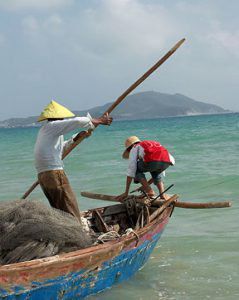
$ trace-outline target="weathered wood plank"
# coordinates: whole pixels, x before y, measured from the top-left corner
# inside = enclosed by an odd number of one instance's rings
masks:
[[[175,207],[183,208],[196,209],[201,209],[218,208],[222,208],[231,207],[232,205],[231,201],[208,202],[200,202],[202,203],[196,202],[184,202],[178,201],[175,203]],[[99,194],[87,192],[82,192],[81,195],[88,198],[115,202],[119,202],[116,199],[117,196]],[[163,204],[164,204],[165,200],[155,199],[157,200],[153,201],[153,206],[159,206]]]

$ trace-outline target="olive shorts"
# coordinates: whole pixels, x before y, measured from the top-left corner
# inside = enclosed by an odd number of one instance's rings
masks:
[[[63,170],[51,170],[49,171],[42,172],[38,174],[38,179],[42,189],[50,204],[53,207],[69,213],[74,216],[80,221],[81,221],[80,211],[75,197],[72,189],[69,183],[68,179]]]

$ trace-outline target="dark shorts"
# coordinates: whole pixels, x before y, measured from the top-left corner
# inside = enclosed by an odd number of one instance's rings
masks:
[[[149,172],[151,175],[153,179],[153,181],[155,185],[159,183],[162,179],[162,177],[161,173],[168,168],[171,164],[172,163],[155,161],[151,162],[147,162],[147,163],[142,160],[139,160],[137,163],[137,168],[135,177],[134,181],[135,183],[139,183],[141,178],[146,178],[144,173],[145,173]]]

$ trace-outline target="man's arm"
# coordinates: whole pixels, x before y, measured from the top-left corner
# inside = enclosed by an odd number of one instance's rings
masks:
[[[84,130],[80,132],[76,135],[72,135],[74,136],[70,139],[64,142],[63,151],[62,158],[63,156],[64,158],[65,154],[70,146],[79,139],[82,138],[86,138],[91,135],[91,131],[90,130],[86,131]]]
[[[113,119],[107,113],[102,116],[103,117],[97,118],[91,118],[90,120],[94,127],[98,126],[99,125],[111,125]],[[94,129],[90,129],[87,131],[82,131],[77,134],[73,139],[74,143],[75,142],[79,139],[83,137],[87,137],[90,136],[93,130]]]
[[[127,198],[127,197],[129,193],[130,186],[133,178],[129,176],[127,176],[126,179],[126,183],[125,192],[117,197],[116,198],[117,200],[121,202],[126,198]]]
[[[83,131],[79,132],[76,136],[73,137],[73,142],[77,141],[79,138],[85,137],[89,137],[90,136],[92,132],[89,130],[87,131]]]
[[[92,123],[95,127],[99,125],[109,125],[111,124],[113,119],[111,119],[113,118],[109,116],[107,112],[106,114],[105,114],[99,118],[92,118],[91,121]]]
[[[128,196],[131,183],[133,178],[129,176],[127,176],[126,179],[126,185],[125,192],[126,196]]]

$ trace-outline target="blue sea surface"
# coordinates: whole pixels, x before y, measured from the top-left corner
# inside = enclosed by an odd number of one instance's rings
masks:
[[[88,299],[133,299],[186,300],[219,299],[235,300],[239,299],[239,232],[238,228],[239,218],[239,194],[238,190],[239,180],[238,158],[239,146],[238,138],[239,126],[239,114],[227,114],[164,118],[149,120],[121,121],[113,122],[110,127],[99,126],[92,136],[85,140],[65,158],[64,163],[66,172],[76,195],[81,210],[108,205],[109,202],[84,198],[80,196],[81,191],[114,195],[118,195],[124,191],[127,163],[122,157],[125,139],[131,135],[136,135],[142,139],[152,139],[160,141],[170,152],[175,158],[176,164],[167,170],[165,180],[165,187],[174,184],[170,192],[178,194],[181,201],[198,202],[221,201],[231,200],[232,204],[231,208],[211,209],[188,209],[176,208],[156,248],[144,268],[129,280],[113,288]],[[33,150],[39,128],[0,128],[0,149],[1,157],[0,188],[0,201],[20,198],[36,179],[36,172],[34,167]],[[49,203],[38,186],[29,196],[29,201],[35,199]]]

